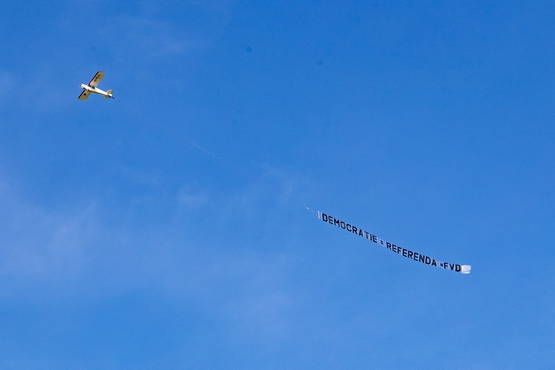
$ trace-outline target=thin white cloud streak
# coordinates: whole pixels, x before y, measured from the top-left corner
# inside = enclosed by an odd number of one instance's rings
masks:
[[[9,72],[0,70],[0,98],[7,95],[11,94],[12,90],[15,85],[15,80],[14,76],[10,73]]]
[[[26,278],[43,280],[67,277],[76,273],[83,262],[82,257],[83,250],[92,239],[96,227],[94,202],[79,208],[63,212],[44,209],[22,199],[14,187],[4,180],[0,185],[0,203],[2,207],[0,211],[0,217],[3,227],[0,236],[0,274],[13,278]]]
[[[97,46],[100,48],[107,48],[112,55],[115,56],[118,62],[126,62],[135,57],[140,56],[142,61],[145,58],[161,58],[173,55],[180,55],[193,50],[197,42],[192,36],[184,34],[167,22],[146,18],[142,16],[121,16],[109,18],[99,26],[97,33],[99,40],[107,40]]]
[[[287,333],[291,323],[291,311],[297,300],[295,287],[288,277],[290,271],[297,263],[287,255],[242,248],[236,249],[231,245],[214,245],[215,242],[193,241],[186,232],[176,232],[174,226],[162,226],[138,228],[121,223],[111,224],[107,221],[116,219],[126,211],[121,209],[108,209],[93,197],[70,207],[59,205],[55,209],[32,202],[14,186],[14,182],[0,174],[0,202],[3,206],[0,212],[0,220],[5,226],[0,233],[0,274],[6,282],[0,299],[31,299],[43,305],[45,296],[69,296],[81,301],[102,301],[121,294],[138,290],[162,293],[166,300],[177,305],[193,303],[200,309],[230,322],[245,334],[274,339]],[[253,214],[268,195],[261,188],[268,184],[256,184],[230,198],[227,203],[228,217],[234,218],[246,210]],[[191,213],[208,202],[208,193],[185,186],[177,191],[176,202],[179,207],[193,207]],[[220,214],[216,222],[230,222]],[[185,223],[178,228],[186,229],[192,227]],[[182,218],[169,223],[181,223]]]
[[[182,187],[178,190],[177,197],[177,201],[179,205],[192,208],[193,207],[198,207],[207,204],[209,201],[209,196],[205,193],[199,190],[195,190],[188,186]]]

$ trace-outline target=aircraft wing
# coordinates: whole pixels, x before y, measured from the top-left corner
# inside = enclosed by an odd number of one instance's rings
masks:
[[[88,90],[83,89],[82,93],[79,95],[78,99],[81,100],[85,100],[89,97],[90,93]]]
[[[88,85],[92,87],[96,87],[100,82],[104,76],[104,72],[100,71],[98,72],[97,72],[91,80]]]

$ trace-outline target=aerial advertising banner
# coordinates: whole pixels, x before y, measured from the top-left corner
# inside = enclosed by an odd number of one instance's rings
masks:
[[[471,265],[464,265],[442,261],[433,258],[421,253],[406,249],[393,243],[384,240],[375,235],[368,232],[361,228],[339,219],[320,211],[317,211],[317,217],[322,221],[356,235],[369,241],[377,246],[381,246],[406,258],[428,265],[465,274],[470,274],[471,270]]]

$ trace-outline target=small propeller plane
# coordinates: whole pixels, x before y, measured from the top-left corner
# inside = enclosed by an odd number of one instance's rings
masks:
[[[112,94],[112,90],[103,91],[97,87],[100,82],[104,76],[104,72],[100,71],[94,75],[89,84],[83,84],[79,85],[84,89],[77,99],[81,100],[86,100],[92,92],[93,93],[98,94],[103,96],[106,98],[110,98],[114,99]]]

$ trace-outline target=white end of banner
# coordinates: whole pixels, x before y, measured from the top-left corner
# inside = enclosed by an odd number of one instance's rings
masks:
[[[472,266],[470,265],[461,265],[461,273],[464,274],[470,274],[471,272]]]

